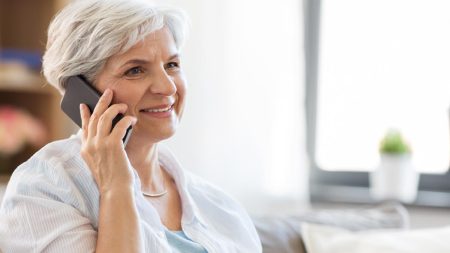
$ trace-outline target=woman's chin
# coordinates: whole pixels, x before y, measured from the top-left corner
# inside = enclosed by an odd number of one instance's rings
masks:
[[[166,140],[174,135],[176,131],[176,127],[175,125],[171,125],[171,126],[144,128],[137,126],[133,129],[132,135],[131,138],[134,139],[139,142],[143,141],[147,142],[156,143],[160,141]]]
[[[158,135],[152,135],[156,141],[157,142],[165,140],[170,138],[175,134],[176,130],[175,128],[171,129],[166,129],[166,131],[161,132],[160,131]]]

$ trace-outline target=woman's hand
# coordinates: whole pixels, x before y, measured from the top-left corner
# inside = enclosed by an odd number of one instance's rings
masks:
[[[115,126],[111,132],[112,120],[120,113],[125,114],[127,108],[127,104],[114,104],[109,107],[114,93],[108,88],[101,97],[91,116],[87,106],[83,104],[80,105],[82,124],[82,139],[81,154],[91,171],[99,189],[100,195],[112,190],[123,189],[131,190],[133,183],[133,176],[122,141],[128,127],[136,123],[136,118],[129,116],[123,117]]]
[[[133,187],[133,174],[122,141],[128,127],[136,123],[136,118],[129,116],[123,117],[114,127],[111,132],[112,124],[112,120],[120,113],[125,114],[127,108],[127,104],[116,104],[109,106],[112,100],[113,95],[111,90],[107,89],[100,99],[91,116],[89,110],[86,105],[80,105],[82,122],[82,141],[81,154],[92,173],[99,189],[100,195],[99,222],[96,248],[95,252],[99,253],[108,252],[144,252],[144,248],[139,223],[139,217],[134,198]]]

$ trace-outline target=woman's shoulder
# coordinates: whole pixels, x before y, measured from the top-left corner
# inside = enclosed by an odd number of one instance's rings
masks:
[[[75,166],[77,165],[81,165],[80,147],[79,139],[70,137],[66,139],[59,140],[49,143],[43,147],[34,154],[26,161],[17,167],[11,177],[11,181],[21,181],[32,180],[30,181],[43,180],[49,181],[56,180],[62,180],[64,175],[69,176],[74,173],[77,173],[81,166]]]
[[[90,178],[89,174],[79,153],[80,144],[78,138],[70,138],[56,141],[48,144],[42,148],[27,160],[16,168],[11,177],[8,183],[4,198],[5,201],[11,198],[18,198],[27,197],[28,199],[35,198],[50,199],[75,205],[80,204],[78,200],[73,199],[74,191],[81,192],[83,187],[89,186],[89,181],[93,182]]]
[[[232,213],[236,214],[240,218],[248,219],[247,213],[244,207],[240,204],[238,200],[224,190],[218,186],[197,175],[190,172],[186,172],[187,182],[188,188],[191,195],[197,202],[204,203],[209,206],[209,210],[216,209],[223,211],[233,211]]]
[[[188,188],[192,191],[193,194],[198,194],[201,196],[206,197],[212,201],[217,202],[217,204],[232,205],[239,205],[237,201],[230,195],[224,190],[218,186],[199,176],[191,172],[185,171],[186,175]]]
[[[36,152],[30,159],[35,159],[45,161],[49,163],[58,163],[65,162],[70,159],[73,159],[74,157],[78,157],[80,152],[81,142],[80,138],[76,135],[72,135],[71,137],[64,139],[54,141],[49,143]]]
[[[196,175],[189,172],[187,172],[187,180],[188,188],[193,199],[197,206],[202,218],[206,220],[220,230],[224,230],[221,234],[229,234],[233,242],[238,243],[235,245],[245,245],[253,249],[259,248],[251,251],[256,252],[261,252],[259,239],[253,223],[250,217],[245,209],[235,198],[219,187]],[[231,231],[227,228],[232,228],[232,231]]]

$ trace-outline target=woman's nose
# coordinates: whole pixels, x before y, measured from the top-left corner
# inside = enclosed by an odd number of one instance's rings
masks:
[[[174,94],[177,90],[174,79],[172,76],[168,75],[164,68],[161,69],[163,70],[158,71],[158,75],[154,75],[154,78],[150,87],[149,87],[151,92],[155,94],[159,94],[169,96]]]

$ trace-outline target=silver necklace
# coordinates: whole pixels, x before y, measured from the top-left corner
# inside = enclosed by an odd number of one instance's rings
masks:
[[[151,197],[159,197],[164,195],[168,192],[166,188],[165,190],[159,193],[148,193],[142,190],[141,191],[144,196]]]
[[[145,196],[150,197],[160,197],[164,195],[168,192],[166,187],[165,186],[165,180],[163,180],[163,186],[164,190],[162,192],[158,193],[150,193],[146,192],[141,189],[141,193]]]

